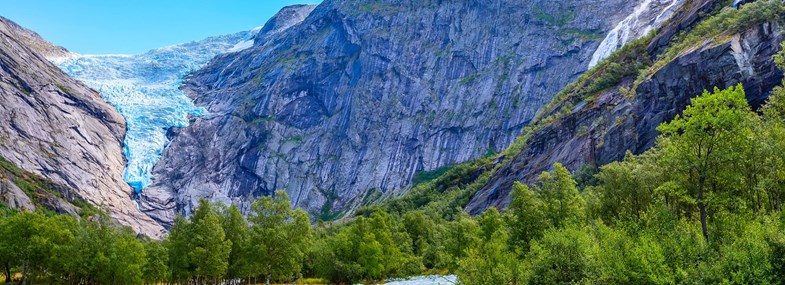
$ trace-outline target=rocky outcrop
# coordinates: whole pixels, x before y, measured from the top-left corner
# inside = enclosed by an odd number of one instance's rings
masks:
[[[285,7],[265,23],[260,31],[254,38],[254,45],[265,45],[271,38],[280,33],[305,20],[306,17],[310,15],[317,6],[315,5],[294,5]]]
[[[529,139],[526,147],[507,164],[501,167],[488,182],[474,197],[466,209],[475,215],[490,207],[504,208],[509,202],[509,194],[515,181],[533,183],[540,172],[549,170],[555,162],[560,162],[573,171],[585,164],[601,165],[622,159],[628,150],[638,154],[652,147],[658,134],[656,127],[662,123],[670,120],[686,108],[692,98],[715,87],[724,88],[741,83],[745,87],[747,98],[753,107],[762,105],[774,87],[782,82],[783,74],[775,65],[772,58],[780,49],[780,43],[784,40],[783,27],[775,23],[766,23],[740,34],[728,36],[718,41],[708,42],[679,56],[660,69],[636,88],[636,96],[630,97],[621,94],[618,87],[601,93],[590,102],[580,104],[569,114],[534,133]],[[630,87],[631,79],[621,83],[621,87]]]
[[[260,32],[254,48],[215,58],[210,65],[191,75],[185,87],[210,113],[177,134],[154,170],[153,184],[141,193],[148,212],[161,221],[170,221],[175,211],[187,214],[200,198],[235,203],[246,209],[250,201],[281,188],[289,192],[294,204],[317,216],[346,212],[361,204],[367,190],[395,193],[406,189],[415,173],[466,161],[504,149],[553,95],[585,70],[592,55],[605,34],[642,2],[617,0],[521,1],[499,0],[465,1],[412,1],[406,0],[362,1],[326,0],[301,22],[275,34]]]
[[[67,214],[80,219],[81,209],[73,204],[85,205],[85,201],[78,196],[72,189],[42,177],[34,173],[29,172],[19,168],[12,163],[0,157],[0,205],[19,211],[26,211],[30,212],[40,208],[47,209],[55,213],[62,214]]]
[[[20,211],[35,211],[36,208],[31,199],[17,186],[10,180],[6,178],[0,178],[0,203],[1,203],[9,208],[14,209]]]
[[[0,16],[0,22],[4,23],[7,30],[14,32],[14,36],[21,42],[25,43],[25,45],[39,54],[47,58],[58,57],[67,57],[73,54],[66,49],[53,44],[45,40],[35,32],[20,26],[14,22]]]
[[[5,19],[0,19],[0,122],[0,155],[20,168],[49,180],[55,185],[65,188],[63,196],[82,199],[108,211],[111,216],[121,224],[132,227],[135,231],[152,236],[160,235],[162,228],[134,206],[131,200],[132,189],[121,179],[125,162],[122,155],[122,143],[125,131],[125,123],[122,117],[95,92],[69,77],[46,59],[42,51],[52,51],[51,47],[42,49],[44,40]],[[64,212],[77,211],[62,205],[55,199],[49,199],[54,207],[61,207]]]
[[[705,18],[716,7],[726,2],[722,0],[700,0],[698,1],[691,1],[681,9],[677,10],[663,26],[659,28],[654,38],[650,42],[648,48],[648,52],[653,55],[661,53],[670,43],[673,38],[678,33],[687,29],[699,21]]]

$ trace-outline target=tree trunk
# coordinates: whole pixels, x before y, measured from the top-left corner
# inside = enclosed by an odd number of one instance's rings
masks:
[[[13,280],[11,280],[11,275],[10,266],[9,262],[6,262],[5,265],[5,283],[9,283]]]
[[[269,265],[268,264],[268,269],[266,277],[266,285],[270,285],[271,270],[271,266]]]
[[[25,262],[23,266],[22,279],[21,281],[22,285],[26,285],[27,283],[27,262]]]
[[[701,182],[699,186],[698,201],[698,205],[700,209],[700,219],[702,230],[703,235],[707,242],[709,238],[707,226],[707,214],[706,207],[704,199],[704,189],[703,182]]]

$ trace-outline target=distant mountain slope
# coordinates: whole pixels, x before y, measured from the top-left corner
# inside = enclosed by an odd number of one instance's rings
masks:
[[[15,166],[49,180],[63,189],[72,199],[79,198],[105,209],[121,224],[132,227],[135,231],[152,236],[159,236],[163,228],[136,208],[131,200],[132,190],[122,179],[122,173],[125,162],[122,155],[122,143],[125,133],[125,122],[115,109],[103,101],[97,93],[68,76],[46,59],[45,55],[64,55],[64,50],[53,46],[30,31],[24,29],[4,18],[0,18],[0,121],[4,122],[0,127],[0,156]],[[14,183],[21,183],[7,174],[0,179]],[[7,184],[3,188],[20,193]]]
[[[200,197],[240,204],[242,209],[258,196],[271,194],[276,189],[287,189],[295,204],[326,220],[383,196],[405,191],[416,174],[491,154],[506,148],[535,115],[561,89],[585,71],[594,52],[607,33],[644,1],[507,1],[408,1],[404,0],[362,1],[326,0],[300,24],[272,35],[261,32],[255,46],[241,52],[220,56],[186,80],[186,88],[210,113],[179,133],[154,170],[154,184],[142,193],[153,198],[172,196],[171,210],[188,214]]]
[[[780,51],[780,44],[785,38],[785,8],[780,0],[765,1],[749,4],[738,10],[723,6],[728,1],[702,0],[690,2],[676,13],[673,19],[654,36],[640,42],[602,64],[565,90],[564,96],[549,106],[520,138],[518,147],[482,186],[465,209],[476,215],[490,207],[504,208],[509,202],[514,181],[533,183],[541,172],[549,169],[558,161],[574,172],[585,165],[602,165],[622,159],[627,151],[639,154],[653,146],[658,133],[656,127],[680,114],[693,98],[701,94],[704,90],[722,89],[742,83],[752,107],[758,107],[766,100],[775,86],[781,83],[783,72],[776,67],[772,57]],[[635,67],[631,70],[619,72],[622,66]],[[705,17],[720,10],[719,16]],[[594,88],[604,83],[603,88]]]

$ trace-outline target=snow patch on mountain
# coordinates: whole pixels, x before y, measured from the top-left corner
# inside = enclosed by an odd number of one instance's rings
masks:
[[[124,152],[128,161],[124,174],[124,180],[138,192],[151,183],[151,171],[169,141],[166,135],[167,130],[172,127],[187,127],[194,116],[202,116],[207,112],[204,108],[195,106],[187,94],[179,89],[182,78],[190,72],[202,67],[218,54],[238,51],[252,46],[254,37],[262,27],[258,27],[250,31],[208,38],[204,40],[158,48],[141,54],[129,55],[83,55],[75,54],[64,57],[49,58],[50,60],[71,76],[82,81],[89,86],[97,90],[106,101],[114,105],[127,121],[127,132],[125,140]]]
[[[249,31],[243,40],[228,50],[227,52],[236,52],[252,47],[254,44],[254,39],[257,34],[262,30],[263,26],[259,26]]]

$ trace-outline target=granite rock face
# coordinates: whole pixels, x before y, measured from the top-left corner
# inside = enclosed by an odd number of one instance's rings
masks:
[[[14,209],[20,211],[35,211],[36,208],[31,199],[17,186],[11,180],[4,178],[0,178],[0,203],[4,204],[9,208]]]
[[[47,41],[35,32],[20,26],[14,22],[0,16],[0,22],[5,23],[7,30],[14,31],[14,37],[25,44],[28,47],[46,58],[61,57],[67,57],[73,54],[66,49],[53,44]]]
[[[315,5],[294,5],[285,7],[281,10],[264,24],[258,34],[254,38],[254,45],[263,45],[279,33],[284,31],[300,23],[305,20],[305,18],[309,16],[317,6]]]
[[[490,207],[505,208],[509,202],[511,189],[514,182],[534,183],[540,172],[550,170],[554,163],[560,162],[573,171],[585,164],[602,165],[622,159],[628,150],[638,155],[653,146],[658,135],[657,126],[672,119],[686,108],[692,98],[716,87],[723,89],[740,83],[744,86],[748,100],[753,107],[759,107],[771,93],[772,89],[782,82],[783,74],[776,66],[772,58],[780,49],[780,44],[785,38],[783,27],[773,23],[767,23],[717,42],[708,42],[677,57],[639,85],[634,98],[622,95],[617,88],[599,94],[596,99],[535,133],[528,141],[527,146],[508,163],[500,168],[488,182],[474,197],[466,209],[473,214],[478,214]],[[632,84],[629,80],[621,84],[627,87]],[[694,21],[694,17],[682,17],[687,21]],[[670,30],[663,30],[672,35]]]
[[[299,24],[277,24],[286,19],[278,17],[260,32],[252,48],[218,57],[185,81],[185,89],[210,112],[187,128],[173,132],[177,134],[153,171],[153,184],[141,193],[149,214],[166,224],[176,212],[188,214],[200,198],[238,204],[243,210],[260,195],[269,195],[278,188],[287,190],[294,205],[307,209],[313,216],[329,217],[348,212],[372,198],[404,192],[416,173],[474,159],[506,148],[545,103],[586,69],[593,53],[605,35],[643,1],[606,0],[528,1],[496,0],[447,1],[367,0],[327,0],[317,7],[302,6],[287,13],[297,21],[310,12]]]
[[[129,226],[137,232],[156,237],[162,233],[162,227],[136,208],[131,200],[132,190],[121,178],[125,162],[122,153],[122,143],[125,132],[125,122],[115,109],[103,101],[97,93],[68,76],[46,59],[45,55],[54,56],[63,51],[53,47],[34,33],[0,17],[0,121],[4,122],[0,127],[0,156],[24,170],[40,176],[63,188],[60,195],[82,199],[108,211],[111,216],[123,225]],[[69,207],[59,199],[49,199],[55,208],[61,208],[63,212],[75,213],[76,209]],[[18,192],[13,189],[5,191]]]

